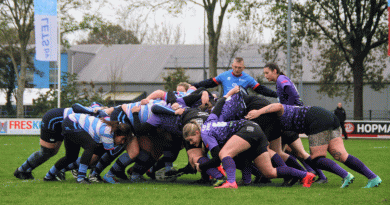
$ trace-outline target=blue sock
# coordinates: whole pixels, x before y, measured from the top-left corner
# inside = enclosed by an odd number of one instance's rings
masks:
[[[88,169],[88,165],[82,164],[79,165],[78,174],[78,179],[76,180],[80,181],[84,178],[86,177],[87,169]]]
[[[173,162],[165,162],[165,170],[166,172],[171,170],[173,166]]]
[[[128,154],[129,153],[123,153],[114,164],[110,170],[114,171],[115,172],[121,172],[125,171],[126,167],[132,163],[133,161]]]
[[[54,166],[53,166],[46,175],[45,177],[48,179],[52,179],[53,178],[58,174],[59,170]]]

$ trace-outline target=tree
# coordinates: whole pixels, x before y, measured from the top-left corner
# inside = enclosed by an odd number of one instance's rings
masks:
[[[325,81],[331,83],[338,82],[339,79],[352,79],[354,92],[354,119],[359,120],[363,119],[363,85],[367,83],[372,85],[371,87],[375,90],[383,89],[383,66],[368,66],[372,58],[379,53],[375,50],[388,42],[387,19],[387,1],[383,0],[375,1],[370,1],[366,0],[360,1],[338,1],[334,0],[330,1],[314,0],[316,1],[308,1],[303,5],[294,2],[293,9],[296,14],[300,15],[307,21],[314,25],[313,27],[307,27],[307,33],[311,36],[317,36],[324,41],[329,55],[322,55],[327,61],[323,70],[327,70],[332,69],[332,59],[337,55],[343,58],[345,63],[349,67],[352,72],[352,76],[350,77],[347,70],[333,68],[334,73],[332,73],[328,76],[323,76]],[[313,34],[314,31],[319,32],[319,34]]]
[[[79,89],[80,85],[76,83],[77,81],[77,74],[64,73],[61,78],[61,103],[62,107],[71,107],[75,103],[79,103],[85,106],[89,106],[92,102],[96,101],[106,105],[108,102],[103,99],[103,89],[101,88],[95,90],[94,82],[90,82],[88,88],[85,87],[86,82],[82,82],[81,85],[84,85],[84,89]],[[38,98],[33,101],[33,110],[32,115],[41,116],[50,109],[57,108],[58,96],[56,89],[51,89],[44,94],[40,94]]]
[[[176,91],[176,89],[177,85],[181,82],[188,82],[189,78],[190,77],[185,74],[185,69],[180,67],[179,68],[175,68],[175,72],[170,72],[166,75],[168,76],[163,76],[163,79],[165,83],[164,85],[164,89],[167,91]]]
[[[223,22],[224,19],[229,7],[232,8],[237,5],[240,5],[240,1],[226,0],[212,0],[208,1],[200,0],[176,0],[172,1],[162,0],[147,1],[143,0],[136,0],[134,1],[129,1],[131,3],[128,10],[136,10],[140,8],[147,8],[150,12],[154,12],[158,10],[166,10],[169,14],[173,15],[178,16],[182,13],[189,4],[202,7],[206,13],[207,19],[207,32],[209,47],[208,46],[209,60],[209,77],[213,77],[217,76],[218,49],[219,41],[221,33]]]
[[[124,30],[121,26],[108,23],[104,23],[98,28],[94,28],[88,35],[87,39],[82,40],[76,43],[81,44],[138,44],[140,43],[137,38],[133,33],[133,32],[128,30]]]
[[[219,58],[223,63],[226,67],[224,68],[227,70],[231,68],[230,64],[231,65],[235,57],[237,57],[237,53],[238,53],[243,50],[249,45],[253,43],[258,43],[257,40],[258,39],[255,32],[254,33],[254,29],[246,25],[244,25],[233,29],[229,26],[227,30],[225,30],[221,36],[220,42],[221,42],[220,48],[218,56]]]
[[[5,53],[9,56],[13,64],[14,71],[17,78],[17,84],[18,86],[16,94],[17,108],[17,117],[23,117],[24,113],[23,104],[23,95],[26,83],[27,64],[29,56],[27,50],[27,45],[30,39],[30,34],[34,27],[33,22],[33,0],[27,0],[13,1],[5,0],[0,2],[0,38],[0,42],[6,42],[7,48],[5,48],[4,44],[0,45],[0,49],[3,49]],[[15,56],[17,52],[20,54],[20,60],[21,58],[20,66],[17,64]],[[10,28],[16,28],[16,36],[12,33],[14,30]],[[20,48],[18,50],[15,48]]]
[[[375,91],[383,88],[384,52],[383,46],[388,42],[387,19],[387,1],[383,0],[342,1],[334,0],[313,0],[302,3],[299,1],[294,1],[292,5],[292,47],[296,48],[302,45],[303,40],[312,48],[317,47],[321,52],[320,59],[317,59],[318,66],[313,71],[320,76],[321,87],[319,91],[326,94],[331,97],[336,96],[349,95],[350,92],[346,92],[344,87],[340,88],[340,83],[346,84],[346,88],[353,88],[354,114],[354,120],[360,120],[363,116],[363,84],[370,84]],[[280,1],[263,1],[255,6],[261,5],[268,9],[266,17],[259,22],[275,29],[275,36],[272,42],[275,46],[283,44],[285,45],[287,25],[287,0]],[[252,11],[255,7],[245,3],[246,6],[244,10]],[[249,17],[254,12],[249,12],[243,17]],[[297,53],[298,49],[292,49]]]

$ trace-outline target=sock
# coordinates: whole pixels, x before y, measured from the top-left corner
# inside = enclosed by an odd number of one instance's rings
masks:
[[[132,160],[128,154],[128,153],[125,152],[118,158],[110,170],[113,173],[124,172],[127,166],[131,164],[135,160]]]
[[[80,156],[76,161],[68,165],[65,169],[66,171],[76,169],[78,169],[80,164],[80,158],[81,160]]]
[[[173,164],[173,162],[165,162],[165,170],[166,172],[172,170]]]
[[[348,174],[348,172],[341,167],[335,162],[332,160],[328,159],[324,157],[321,157],[321,158],[313,160],[311,160],[315,163],[316,167],[320,168],[320,169],[328,171],[340,176],[340,177],[345,178]]]
[[[247,166],[243,168],[242,171],[242,180],[243,180],[245,184],[249,184],[251,181],[251,177],[252,173],[251,172],[252,168],[251,166]]]
[[[357,158],[351,155],[349,155],[347,159],[344,163],[347,167],[365,176],[369,179],[373,179],[374,178],[378,176],[370,170],[366,165]]]
[[[299,177],[297,178],[304,179],[302,178],[306,177],[307,173],[306,171],[302,171],[291,167],[285,166],[278,166],[280,167],[276,167],[277,173],[277,178],[294,177]]]
[[[88,165],[82,164],[79,165],[78,173],[78,177],[77,181],[80,181],[86,177],[87,169],[88,169]]]
[[[115,158],[111,155],[108,153],[104,153],[97,163],[95,168],[93,172],[92,171],[92,175],[100,175],[106,167],[110,165],[111,163]]]
[[[220,179],[224,177],[223,176],[221,172],[216,168],[210,168],[206,170],[206,174],[208,175],[206,178],[209,176],[211,176],[216,179]],[[199,158],[197,162],[200,164],[203,164],[209,161],[210,161],[210,159],[206,157],[202,157],[200,158]]]
[[[305,171],[305,170],[298,162],[295,157],[294,157],[290,155],[286,161],[287,162],[285,162],[287,166],[292,167],[299,170]]]
[[[58,174],[59,170],[54,166],[52,166],[52,167],[46,175],[45,178],[50,179],[52,179]]]
[[[227,175],[227,181],[231,183],[235,182],[236,180],[235,181],[236,170],[236,166],[234,161],[231,157],[227,156],[222,159],[222,163],[223,167],[224,168]]]
[[[275,165],[278,167],[279,166],[286,166],[286,165],[282,158],[277,153],[276,152],[273,157],[271,159],[272,162],[276,164]]]
[[[43,148],[42,145],[40,150],[35,152],[29,156],[27,160],[18,168],[19,171],[24,172],[30,172],[34,169],[40,165],[45,162],[53,156],[55,155],[55,149],[51,149],[44,147]]]
[[[251,173],[256,176],[261,177],[259,176],[263,176],[263,175],[257,167],[252,163],[251,168]]]
[[[302,160],[300,161],[308,172],[313,172],[314,171],[312,167],[307,164],[304,160]]]

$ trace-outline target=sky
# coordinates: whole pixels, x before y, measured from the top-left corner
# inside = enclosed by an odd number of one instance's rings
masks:
[[[166,15],[165,12],[157,12],[156,16],[150,15],[149,17],[150,21],[149,24],[151,25],[155,23],[161,24],[162,23],[169,23],[174,29],[176,25],[180,25],[185,34],[184,44],[203,44],[204,26],[204,12],[202,7],[195,5],[193,5],[185,11],[178,17],[174,17],[170,15]],[[101,10],[104,17],[108,20],[114,22],[118,22],[118,17],[116,13],[115,8],[123,7],[123,3],[119,0],[113,2],[112,0],[114,9],[105,9]],[[229,24],[232,29],[238,25],[238,20],[232,18],[228,19],[226,14],[225,16],[223,24],[223,29],[227,29]],[[71,43],[71,44],[75,44],[76,39],[86,35],[85,33],[79,32],[72,35],[67,36]],[[77,20],[81,20],[82,14],[76,11],[74,14]],[[263,41],[269,41],[270,39],[269,35],[263,35]],[[271,33],[268,29],[265,34]]]

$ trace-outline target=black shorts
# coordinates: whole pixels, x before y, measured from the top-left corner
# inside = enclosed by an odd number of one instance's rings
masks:
[[[299,134],[297,132],[291,131],[282,131],[281,135],[282,145],[286,144],[289,145],[291,144],[299,138]]]
[[[260,126],[263,131],[269,142],[279,138],[281,135],[281,128],[280,121],[276,114],[277,113],[268,113],[270,114],[266,114],[262,115],[257,118],[252,120],[252,121],[256,123]]]
[[[263,153],[263,152],[267,151],[268,141],[264,133],[258,124],[251,121],[246,121],[243,127],[237,132],[233,135],[236,135],[247,141],[251,146],[250,150],[246,150],[251,154],[248,155],[256,157]]]
[[[305,129],[305,134],[309,136],[310,135],[316,134],[325,131],[330,130],[334,130],[340,127],[340,123],[336,115],[333,113],[325,109],[325,108],[313,106],[307,111],[304,123],[305,123],[306,131]]]
[[[62,130],[63,116],[64,112],[64,108],[54,108],[45,113],[43,117],[42,118],[41,131],[40,138],[44,141],[50,143],[54,143],[58,141],[63,141],[65,137],[61,134]]]
[[[63,120],[62,127],[62,135],[70,134],[80,132],[85,132],[85,131],[78,123],[74,122],[67,117]]]

